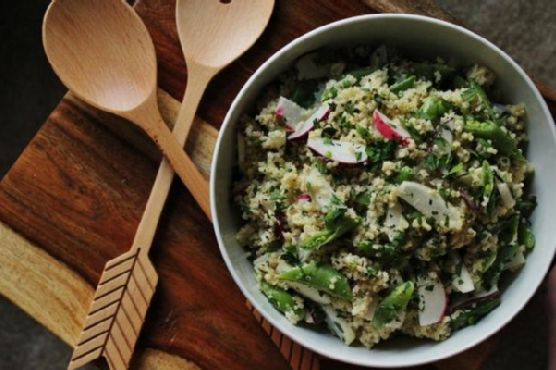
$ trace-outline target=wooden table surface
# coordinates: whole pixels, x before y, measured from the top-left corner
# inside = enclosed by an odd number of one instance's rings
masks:
[[[0,292],[70,345],[77,339],[97,282],[105,262],[129,249],[156,173],[159,155],[143,134],[124,121],[91,108],[68,94],[59,104],[0,184]],[[153,248],[152,257],[160,276],[160,282],[139,341],[133,368],[150,369],[287,369],[288,365],[276,347],[246,308],[244,298],[233,282],[220,256],[212,228],[185,188],[176,182],[169,198]],[[379,0],[355,1],[326,1],[278,0],[268,28],[254,47],[213,80],[202,102],[195,127],[187,146],[195,162],[207,176],[213,144],[220,124],[234,96],[253,71],[274,52],[294,38],[316,27],[341,18],[376,11],[399,11],[423,13],[454,21],[430,1]],[[186,82],[185,66],[175,28],[173,0],[139,0],[134,7],[147,25],[155,43],[159,60],[160,103],[166,122],[173,123]],[[496,343],[492,339],[456,357],[436,364],[441,369],[477,369]],[[324,359],[320,368],[349,369],[353,367]]]

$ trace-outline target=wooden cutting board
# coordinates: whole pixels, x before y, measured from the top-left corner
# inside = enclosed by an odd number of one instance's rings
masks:
[[[96,110],[67,95],[57,107],[0,184],[0,294],[9,298],[70,345],[76,341],[96,284],[105,263],[129,248],[156,173],[158,153],[145,137],[127,122]],[[245,306],[245,300],[233,282],[220,256],[211,226],[190,195],[180,184],[174,184],[152,251],[153,261],[160,275],[160,283],[138,344],[139,350],[132,367],[150,369],[287,369],[289,365]],[[268,29],[254,47],[211,82],[198,114],[198,119],[187,146],[194,160],[206,175],[217,130],[234,96],[253,71],[274,52],[294,38],[316,27],[342,18],[370,12],[369,3],[377,10],[419,12],[447,18],[431,1],[327,1],[278,0]],[[167,122],[172,123],[185,86],[185,66],[174,24],[174,2],[170,0],[141,0],[134,6],[147,25],[156,45],[159,61],[159,80],[161,105]],[[491,340],[457,357],[437,364],[440,369],[477,369],[490,352],[495,342]],[[325,359],[321,364],[322,369],[351,369],[356,368]]]

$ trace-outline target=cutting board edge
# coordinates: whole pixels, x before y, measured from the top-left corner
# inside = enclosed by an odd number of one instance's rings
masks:
[[[78,338],[84,320],[94,293],[94,288],[79,275],[65,264],[54,258],[41,248],[36,246],[4,223],[0,221],[0,239],[3,243],[0,251],[0,295],[6,298],[63,341],[67,345],[72,346]],[[140,351],[133,368],[140,370],[163,368],[167,370],[197,370],[201,368],[191,361],[166,352],[151,348],[145,348]],[[40,301],[36,294],[24,294],[28,292],[46,291],[50,294],[40,294]],[[60,322],[66,323],[60,326]]]

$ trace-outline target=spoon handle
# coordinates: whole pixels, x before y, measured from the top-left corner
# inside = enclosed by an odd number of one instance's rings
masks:
[[[147,202],[145,210],[136,232],[132,248],[147,248],[151,245],[158,226],[158,222],[169,192],[174,175],[174,171],[166,158],[161,161],[155,181]],[[206,72],[199,70],[193,71],[190,67],[188,75],[188,81],[184,99],[171,134],[183,148],[191,128],[199,102],[209,81],[213,77],[214,73],[204,70]],[[205,209],[204,203],[209,201],[208,196],[202,203],[196,198],[202,208],[210,219],[210,215]],[[205,180],[204,188],[209,188]]]
[[[173,169],[178,175],[209,219],[211,220],[209,200],[208,182],[199,171],[188,155],[184,151],[182,145],[176,140],[160,116],[159,121],[156,127],[156,131],[151,133],[153,138],[162,151],[167,160]],[[148,203],[160,203],[157,207],[162,207],[167,194],[163,194],[162,191],[154,189],[163,196],[161,197],[151,192],[151,196]],[[171,182],[171,171],[164,170],[164,166],[169,169],[165,164],[160,166],[159,171],[160,181]],[[155,220],[152,227],[156,228],[158,213]]]

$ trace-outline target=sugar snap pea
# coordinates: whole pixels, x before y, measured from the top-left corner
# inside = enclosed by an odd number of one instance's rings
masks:
[[[405,309],[414,292],[414,284],[411,280],[397,285],[377,306],[373,319],[373,324],[377,329],[388,323],[396,319]]]
[[[500,305],[500,297],[496,297],[495,299],[489,300],[483,302],[477,303],[476,307],[462,312],[456,317],[451,320],[450,323],[452,330],[457,330],[467,326],[472,325],[479,321],[483,317],[485,316],[491,311]]]
[[[360,224],[360,220],[346,215],[342,215],[333,222],[328,222],[325,229],[305,238],[301,243],[301,248],[308,249],[317,249],[339,238],[352,230]]]
[[[501,154],[525,161],[524,157],[518,149],[514,140],[511,136],[505,132],[495,123],[491,121],[482,122],[472,121],[466,123],[464,126],[464,131],[471,133],[480,138],[491,140],[493,145]]]
[[[271,285],[263,281],[260,286],[263,293],[269,300],[269,301],[275,308],[281,312],[286,313],[290,312],[297,321],[301,320],[304,315],[304,309],[299,307],[296,303],[293,296],[285,290],[281,288]]]
[[[328,294],[334,297],[350,300],[352,297],[352,291],[347,277],[334,269],[330,266],[325,264],[318,264],[314,261],[312,261],[303,265],[294,267],[291,269],[280,274],[278,278],[285,281],[289,281],[306,285]]]

